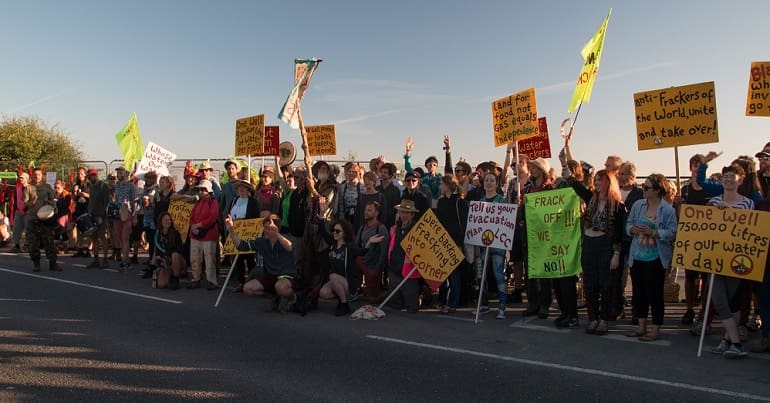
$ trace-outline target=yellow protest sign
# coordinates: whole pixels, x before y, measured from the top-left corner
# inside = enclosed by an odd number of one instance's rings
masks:
[[[310,156],[331,156],[336,155],[336,142],[335,125],[317,125],[315,126],[305,126],[307,136],[308,146]]]
[[[497,100],[492,103],[492,111],[495,147],[509,144],[516,141],[539,135],[539,126],[537,114],[537,107],[534,87]]]
[[[757,116],[770,117],[770,60],[763,62],[752,62],[750,71],[748,92],[746,110],[746,116]]]
[[[264,133],[265,129],[264,124],[265,119],[264,114],[238,119],[236,121],[235,155],[240,156],[246,155],[251,156],[262,154],[264,149]]]
[[[233,220],[233,229],[241,240],[247,241],[255,239],[261,236],[263,231],[263,226],[262,224],[263,218],[257,218],[253,219]],[[247,251],[241,251],[237,250],[236,246],[233,242],[231,237],[228,236],[223,247],[223,255],[246,254],[250,254],[255,252]]]
[[[463,252],[455,243],[433,212],[429,208],[402,240],[401,245],[412,263],[416,266],[420,274],[432,288],[436,288],[447,279],[464,258]]]
[[[170,202],[168,212],[171,216],[174,227],[179,231],[183,241],[186,241],[188,236],[189,228],[190,215],[194,205],[181,200],[175,200]]]
[[[673,265],[692,270],[757,281],[762,281],[767,257],[769,236],[767,230],[770,226],[770,213],[762,211],[726,208],[722,209],[715,207],[683,204],[681,207],[673,258]]]
[[[638,150],[646,150],[698,144],[714,143],[719,141],[718,135],[716,101],[714,86],[714,82],[702,83],[643,92],[634,94]]]

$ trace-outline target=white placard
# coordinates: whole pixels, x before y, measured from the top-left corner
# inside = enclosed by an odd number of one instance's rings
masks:
[[[469,205],[469,210],[467,226],[465,234],[465,243],[482,247],[489,247],[507,250],[511,250],[516,223],[516,218],[518,205],[514,204],[496,203],[472,201]]]

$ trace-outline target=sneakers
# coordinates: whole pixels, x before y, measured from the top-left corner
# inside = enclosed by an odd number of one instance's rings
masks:
[[[770,337],[764,337],[757,340],[752,341],[749,345],[749,350],[753,353],[761,353],[770,352]]]
[[[748,354],[742,346],[738,346],[733,344],[721,355],[728,359],[732,359],[743,358],[747,356]]]
[[[58,265],[57,261],[52,260],[50,261],[49,262],[49,269],[50,271],[61,272],[62,270],[62,268]]]
[[[595,334],[598,335],[606,335],[608,332],[608,325],[606,321],[604,320],[600,320],[595,330]]]
[[[690,328],[690,332],[692,335],[699,336],[701,333],[703,327],[703,323],[701,322],[697,322]],[[709,335],[713,333],[712,328],[709,324],[709,326],[706,326],[706,335]]]
[[[498,314],[496,315],[496,319],[500,320],[504,320],[506,318],[505,314],[505,310],[504,309],[500,309],[499,311],[498,309]]]
[[[695,316],[695,312],[692,310],[687,310],[681,319],[680,323],[683,325],[692,325],[694,321]]]
[[[750,331],[756,331],[761,329],[762,327],[762,321],[761,317],[757,314],[754,314],[748,321],[747,326]]]
[[[207,285],[206,289],[210,291],[216,290],[219,289],[219,285],[209,281],[207,281]]]
[[[716,354],[722,354],[726,352],[731,346],[731,342],[727,340],[723,339],[722,339],[718,345],[710,350],[711,353]]]
[[[100,268],[104,269],[108,269],[110,267],[110,263],[109,263],[108,259],[104,258],[101,263]]]
[[[595,334],[596,332],[596,330],[599,324],[599,322],[598,320],[594,320],[590,322],[585,329],[585,332],[588,334]]]
[[[566,323],[566,327],[569,328],[575,328],[579,326],[579,321],[577,317],[571,317]]]
[[[539,319],[547,319],[549,314],[549,307],[545,306],[543,306],[538,309],[537,315]]]
[[[483,305],[482,305],[477,309],[479,310],[474,310],[471,312],[473,315],[477,315],[485,314],[490,312],[489,306]]]
[[[565,314],[558,316],[553,322],[555,326],[555,327],[559,328],[564,327],[563,322],[565,322],[568,318],[569,317]]]

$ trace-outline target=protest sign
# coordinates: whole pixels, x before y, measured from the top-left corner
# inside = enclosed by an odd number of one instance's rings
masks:
[[[144,152],[135,173],[135,176],[142,178],[144,174],[151,171],[155,171],[160,176],[166,176],[170,175],[168,167],[176,158],[177,155],[152,142],[148,142]]]
[[[677,87],[673,87],[634,94],[638,150],[646,150],[698,144],[714,143],[719,141],[718,135],[716,101],[714,86],[714,82],[701,83]]]
[[[318,125],[316,126],[305,126],[307,137],[309,152],[309,156],[331,156],[336,155],[336,140],[335,125]]]
[[[233,229],[240,239],[246,241],[250,241],[262,236],[263,228],[262,222],[264,218],[257,218],[253,219],[233,220]],[[229,235],[223,246],[223,255],[246,254],[255,253],[252,251],[239,251]]]
[[[279,156],[279,126],[265,126],[264,137],[264,149],[260,152],[253,154],[252,156]]]
[[[499,249],[510,250],[512,245],[514,233],[516,226],[516,217],[518,205],[514,204],[496,203],[473,201],[469,205],[469,211],[467,225],[465,233],[465,243],[472,245],[483,247],[490,247]]]
[[[539,135],[518,141],[518,148],[519,154],[524,154],[530,159],[544,158],[547,159],[552,157],[546,118],[544,117],[538,117]]]
[[[770,226],[770,213],[762,211],[727,208],[721,209],[714,207],[682,204],[680,210],[672,265],[697,271],[762,282],[767,257],[769,236],[767,230]]]
[[[434,290],[446,280],[464,258],[463,251],[454,241],[442,225],[432,210],[427,210],[402,240],[401,245],[409,259],[415,266],[422,277]]]
[[[539,130],[535,92],[534,88],[528,89],[497,100],[492,103],[492,111],[495,147],[506,145],[512,142],[535,136],[539,134]]]
[[[264,152],[264,133],[265,129],[264,122],[264,114],[238,119],[236,120],[235,155],[240,156],[253,156]]]
[[[581,250],[580,199],[572,188],[565,188],[555,190],[532,193],[525,195],[525,215],[527,231],[528,248],[528,272],[530,278],[559,278],[577,275],[582,271],[581,262]]]
[[[763,62],[752,62],[750,70],[748,92],[746,110],[746,116],[761,116],[766,117],[770,116],[770,60]]]
[[[179,232],[184,242],[188,238],[190,215],[194,204],[179,200],[170,201],[168,212],[171,217],[174,226]]]

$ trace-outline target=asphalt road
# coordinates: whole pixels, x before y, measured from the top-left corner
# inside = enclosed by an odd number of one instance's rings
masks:
[[[495,320],[492,314],[482,316],[482,322],[474,324],[468,309],[448,317],[429,309],[416,314],[389,311],[380,321],[354,321],[333,316],[334,303],[328,302],[305,317],[272,313],[269,299],[255,299],[226,291],[218,309],[213,307],[218,292],[202,290],[156,290],[135,274],[84,268],[89,259],[61,258],[63,273],[31,272],[31,263],[25,256],[0,253],[0,402],[121,401],[244,401],[383,402],[430,401],[463,402],[492,401],[647,402],[655,401],[684,402],[770,401],[770,354],[732,361],[708,354],[708,347],[717,343],[719,335],[708,336],[703,357],[696,358],[697,339],[675,323],[681,315],[681,306],[671,306],[663,339],[647,344],[621,335],[629,328],[625,321],[614,323],[608,336],[586,335],[582,329],[558,330],[548,320],[522,319],[516,306],[505,321]]]

